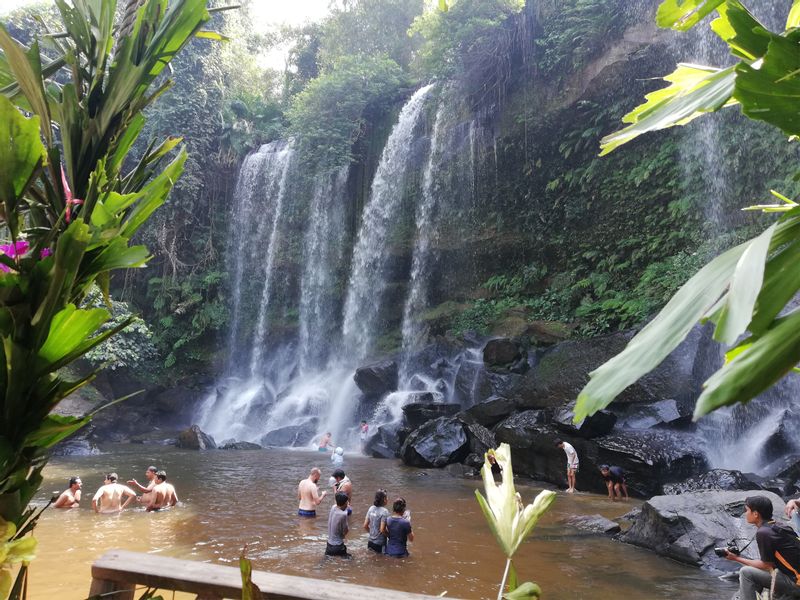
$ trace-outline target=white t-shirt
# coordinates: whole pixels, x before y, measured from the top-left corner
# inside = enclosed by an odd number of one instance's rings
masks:
[[[572,445],[566,442],[563,442],[563,448],[567,456],[567,464],[568,468],[578,468],[579,460],[576,451]]]

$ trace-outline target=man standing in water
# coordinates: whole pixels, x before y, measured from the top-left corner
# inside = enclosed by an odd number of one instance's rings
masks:
[[[167,477],[166,472],[162,470],[156,474],[156,479],[157,483],[152,492],[152,498],[146,509],[148,511],[156,511],[174,506],[178,503],[178,498],[173,485],[166,482]]]
[[[60,494],[60,495],[54,504],[54,508],[78,508],[81,497],[81,491],[82,483],[80,478],[76,476],[70,478],[69,483],[69,488]]]
[[[359,433],[361,449],[361,453],[365,453],[366,447],[367,439],[369,428],[367,421],[363,420],[360,423]]]
[[[299,501],[298,516],[311,518],[316,517],[316,507],[322,502],[328,491],[324,491],[320,494],[317,485],[321,475],[321,470],[315,467],[311,469],[308,478],[304,479],[299,483],[297,496]]]
[[[318,446],[318,452],[328,452],[329,447],[332,451],[333,447],[332,440],[332,436],[331,432],[326,432],[320,439]]]
[[[99,488],[93,497],[92,504],[93,509],[96,513],[109,514],[118,513],[125,509],[136,497],[136,493],[127,486],[117,483],[118,475],[112,471],[105,476],[104,485]],[[122,503],[122,496],[126,496],[126,500]]]
[[[326,547],[325,555],[330,556],[336,556],[349,557],[344,541],[349,529],[347,517],[348,497],[344,492],[335,493],[335,498],[336,504],[332,506],[329,514],[328,525],[328,537]]]
[[[556,440],[555,445],[563,449],[567,457],[567,474],[568,486],[567,493],[574,493],[576,490],[576,473],[579,467],[579,461],[577,453],[572,445],[561,440]]]
[[[352,509],[350,505],[350,502],[352,498],[352,483],[345,473],[342,469],[336,469],[333,473],[333,477],[335,481],[333,488],[334,493],[338,496],[339,493],[344,493],[347,497],[347,515],[352,514]]]
[[[145,476],[148,481],[147,487],[138,483],[137,479],[128,480],[127,485],[142,492],[142,494],[138,501],[148,506],[152,500],[152,494],[153,488],[157,485],[156,476],[158,469],[154,466],[149,466],[145,472]]]

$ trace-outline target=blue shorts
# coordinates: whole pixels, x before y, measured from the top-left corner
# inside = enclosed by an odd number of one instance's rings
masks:
[[[316,511],[312,510],[298,509],[298,516],[303,517],[310,517],[308,518],[316,517]]]
[[[328,452],[328,449],[325,447],[319,447],[318,450],[318,452]]]
[[[347,510],[347,514],[349,517],[352,513],[352,508],[348,507]]]

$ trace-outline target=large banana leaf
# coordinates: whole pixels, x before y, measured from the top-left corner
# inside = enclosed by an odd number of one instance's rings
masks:
[[[661,27],[670,28],[682,31],[686,31],[694,26],[714,11],[717,7],[725,2],[725,0],[665,0],[659,7],[657,11],[656,18],[657,24]]]

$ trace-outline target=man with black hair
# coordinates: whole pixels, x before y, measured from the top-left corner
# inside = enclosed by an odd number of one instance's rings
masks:
[[[137,498],[137,501],[146,505],[150,504],[152,500],[153,490],[157,484],[156,475],[158,471],[157,467],[152,465],[147,468],[145,475],[148,482],[146,486],[141,485],[135,478],[127,481],[128,486],[142,492],[141,496]]]
[[[559,439],[557,439],[554,444],[565,452],[567,459],[567,476],[568,486],[567,493],[574,493],[576,490],[576,476],[579,466],[579,461],[577,453],[574,447],[569,443]]]
[[[624,492],[624,499],[628,500],[628,494],[624,471],[621,467],[602,464],[599,468],[601,475],[607,486],[609,497],[615,502],[618,498],[622,500]]]
[[[136,497],[136,493],[127,486],[117,483],[118,475],[114,472],[106,474],[104,481],[104,485],[99,488],[92,499],[92,504],[93,510],[97,513],[111,514],[118,513],[125,509]],[[123,504],[122,497],[127,497]]]
[[[347,496],[348,500],[347,511],[348,516],[353,513],[350,504],[352,497],[352,483],[345,473],[342,469],[336,469],[333,473],[334,484],[333,485],[333,490],[334,494],[343,493]]]
[[[74,508],[79,507],[81,496],[81,491],[82,483],[80,477],[75,476],[70,478],[68,489],[61,493],[54,504],[54,508]]]
[[[330,510],[328,522],[328,537],[326,548],[325,555],[330,556],[336,556],[349,557],[344,541],[349,530],[348,519],[348,496],[343,492],[337,492],[335,495],[336,504]]]
[[[745,558],[727,551],[724,558],[744,565],[739,572],[739,600],[757,600],[757,594],[765,589],[769,590],[772,584],[772,570],[776,568],[774,593],[778,596],[787,596],[793,598],[800,598],[800,542],[791,528],[785,525],[778,524],[772,520],[773,506],[769,498],[762,496],[746,497],[744,516],[747,522],[758,527],[755,538],[759,550],[760,560]]]
[[[167,473],[162,470],[157,472],[156,479],[157,483],[152,492],[152,499],[146,509],[149,512],[169,508],[177,504],[178,498],[173,485],[167,482]]]

